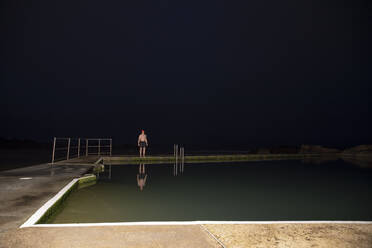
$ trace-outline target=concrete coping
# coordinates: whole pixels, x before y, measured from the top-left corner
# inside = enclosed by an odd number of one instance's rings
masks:
[[[109,226],[165,226],[176,225],[174,226],[181,225],[195,225],[218,224],[230,225],[245,224],[372,224],[372,221],[329,221],[325,220],[323,221],[154,221],[132,222],[114,222],[92,223],[75,223],[53,224],[35,224],[30,226],[35,227],[86,227]]]
[[[75,186],[75,184],[81,181],[82,182],[96,180],[96,176],[94,175],[88,175],[82,177],[73,179],[53,197],[49,200],[31,216],[25,223],[20,226],[20,228],[35,226],[38,221],[44,216],[49,209],[55,205],[57,201],[63,197],[71,188]]]

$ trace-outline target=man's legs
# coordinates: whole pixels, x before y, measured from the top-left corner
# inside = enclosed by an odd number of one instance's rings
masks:
[[[143,147],[143,157],[145,157],[146,147]]]
[[[141,158],[142,156],[142,147],[140,145],[139,150],[139,154]]]

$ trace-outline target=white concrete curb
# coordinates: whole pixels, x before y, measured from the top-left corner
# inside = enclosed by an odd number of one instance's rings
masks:
[[[81,179],[82,179],[92,176],[90,175],[88,176],[82,177],[74,179],[63,188],[52,198],[48,201],[31,216],[25,223],[20,226],[20,228],[35,226],[37,225],[35,223],[45,214],[47,210],[55,204],[63,195]]]
[[[19,227],[22,228],[27,227],[34,226],[37,221],[43,216],[48,209],[54,205],[56,201],[66,193],[78,180],[79,179],[74,179],[69,183],[52,198],[47,202],[40,208],[23,224]]]
[[[372,224],[372,221],[151,221],[147,222],[119,222],[97,223],[78,223],[56,224],[40,224],[32,225],[32,227],[83,227],[104,226],[148,226],[155,225],[153,226],[168,225],[191,225],[214,224]]]

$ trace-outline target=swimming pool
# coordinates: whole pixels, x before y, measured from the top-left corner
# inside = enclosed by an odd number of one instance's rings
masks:
[[[76,190],[70,195],[57,215],[50,219],[47,223],[86,223],[109,222],[166,221],[193,221],[197,220],[220,221],[274,221],[319,220],[368,221],[372,220],[372,170],[355,166],[339,160],[318,164],[305,164],[300,160],[274,161],[204,164],[187,164],[180,166],[166,164],[146,165],[142,166],[138,165],[125,165],[105,166],[105,171],[99,175],[96,184]]]

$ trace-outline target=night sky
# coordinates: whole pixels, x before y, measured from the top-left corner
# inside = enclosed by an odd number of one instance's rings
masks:
[[[372,142],[371,93],[372,85],[372,4],[368,1],[321,0],[307,1],[289,0],[223,1],[219,0],[87,1],[23,1],[1,0],[1,75],[0,96],[1,112],[0,137],[49,141],[55,136],[88,137],[112,137],[116,143],[135,143],[140,130],[145,128],[151,144],[210,144],[228,147],[237,145],[260,146],[315,144],[334,146],[349,146]]]

